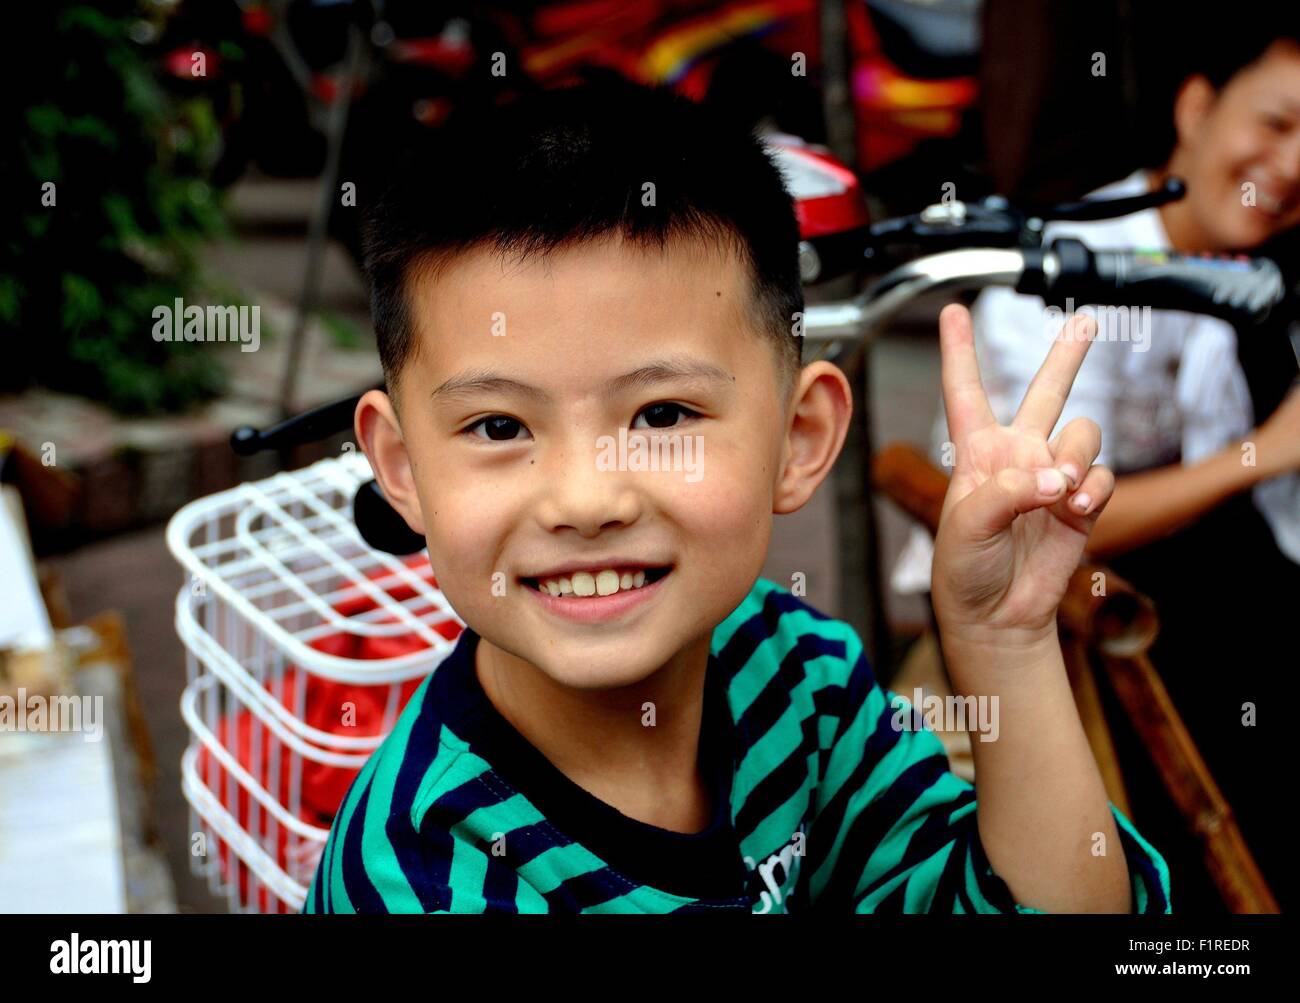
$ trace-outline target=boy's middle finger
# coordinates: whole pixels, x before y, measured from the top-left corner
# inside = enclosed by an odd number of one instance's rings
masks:
[[[1029,432],[1034,432],[1046,438],[1060,417],[1073,382],[1097,332],[1096,320],[1087,315],[1081,314],[1075,316],[1065,325],[1044,362],[1031,382],[1012,423],[1013,427]]]
[[[1098,423],[1086,418],[1078,418],[1068,422],[1049,445],[1056,467],[1066,476],[1070,490],[1077,489],[1083,478],[1095,461],[1101,449],[1102,433]]]

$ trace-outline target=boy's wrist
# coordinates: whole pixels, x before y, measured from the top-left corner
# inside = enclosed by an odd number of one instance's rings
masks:
[[[1063,654],[1054,620],[1044,629],[1007,629],[989,626],[979,626],[962,630],[940,629],[940,642],[953,684],[960,690],[982,690],[992,683],[995,687],[1006,674],[1017,680],[1026,674],[1058,668],[1063,664]]]

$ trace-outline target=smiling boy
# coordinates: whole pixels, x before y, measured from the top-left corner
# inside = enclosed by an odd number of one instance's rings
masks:
[[[1093,461],[1101,442],[1095,425],[1078,422],[1046,441],[1088,343],[1077,327],[1057,342],[1012,426],[995,424],[980,386],[968,316],[955,306],[942,314],[943,378],[958,456],[937,545],[935,605],[956,690],[1000,706],[999,740],[975,745],[980,797],[952,773],[933,733],[894,727],[895,707],[873,678],[855,633],[760,576],[774,515],[799,510],[827,475],[845,439],[852,401],[844,374],[825,361],[800,367],[797,227],[789,197],[757,139],[664,92],[605,87],[552,93],[518,103],[403,172],[370,219],[367,265],[388,393],[369,392],[356,411],[356,432],[387,498],[427,544],[437,582],[467,626],[455,649],[420,688],[352,786],[337,816],[305,905],[305,912],[1036,911],[1167,911],[1169,879],[1162,859],[1109,804],[1077,716],[1055,631],[1055,610],[1114,479]],[[702,474],[599,462],[602,438],[619,435],[657,445],[665,436],[692,438]]]

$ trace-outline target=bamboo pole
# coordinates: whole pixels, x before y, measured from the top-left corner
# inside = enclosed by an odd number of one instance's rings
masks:
[[[1120,701],[1153,760],[1180,814],[1202,843],[1207,870],[1231,913],[1278,913],[1280,909],[1245,842],[1230,807],[1186,729],[1149,657],[1145,653],[1130,657],[1100,655],[1100,660]]]

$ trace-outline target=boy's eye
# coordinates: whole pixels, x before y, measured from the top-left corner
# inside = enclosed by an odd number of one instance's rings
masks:
[[[517,438],[520,431],[526,431],[521,422],[516,419],[501,415],[493,415],[482,419],[467,427],[464,432],[475,437],[484,438],[494,441],[509,441]],[[482,429],[481,433],[476,430]]]
[[[647,423],[644,427],[653,428],[668,428],[676,424],[679,416],[688,417],[696,417],[698,413],[682,405],[673,403],[657,403],[644,408],[637,416],[633,423],[634,428],[638,427],[637,423],[643,416]]]

